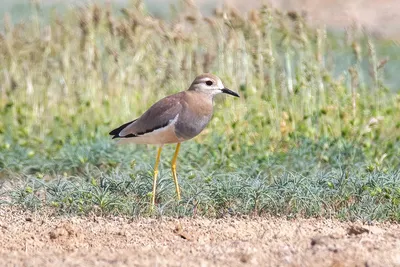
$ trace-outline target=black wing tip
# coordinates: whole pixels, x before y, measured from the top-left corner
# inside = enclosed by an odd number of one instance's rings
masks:
[[[139,135],[129,134],[124,136],[120,136],[117,134],[113,136],[112,139],[121,138],[129,138],[136,137]]]
[[[137,120],[133,120],[133,121],[128,122],[122,125],[115,129],[113,129],[110,133],[109,131],[109,135],[113,135],[113,138],[112,139],[118,138],[120,137],[119,134],[122,130],[130,124],[136,121]]]
[[[116,130],[120,130],[118,129],[119,128],[115,129],[110,132],[109,131],[109,135],[118,135],[119,133],[120,132]]]
[[[121,138],[131,138],[136,137],[152,132],[161,128],[163,128],[169,125],[170,121],[164,124],[145,131],[136,133],[137,134],[132,134],[132,133],[127,135],[121,136],[119,134],[123,129],[134,121],[133,121],[126,123],[115,129],[110,132],[109,135],[113,135],[112,139]]]

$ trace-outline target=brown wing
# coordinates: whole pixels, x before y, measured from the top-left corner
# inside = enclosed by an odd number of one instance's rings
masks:
[[[128,123],[124,124],[110,132],[110,135],[114,135],[113,138],[127,138],[140,136],[158,129],[165,127],[179,114],[182,109],[181,101],[184,91],[164,98],[157,102],[152,106],[141,116],[137,119]]]

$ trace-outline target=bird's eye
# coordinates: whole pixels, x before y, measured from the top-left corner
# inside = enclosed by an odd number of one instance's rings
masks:
[[[206,85],[210,86],[214,83],[212,81],[208,80],[207,82],[206,80]]]

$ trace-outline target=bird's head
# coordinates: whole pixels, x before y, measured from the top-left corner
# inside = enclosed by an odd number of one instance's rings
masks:
[[[212,96],[216,95],[220,93],[223,93],[239,97],[239,96],[236,92],[232,91],[224,86],[220,78],[214,75],[209,73],[205,73],[198,76],[197,76],[191,85],[188,90],[191,91],[195,91],[204,93],[208,95]]]

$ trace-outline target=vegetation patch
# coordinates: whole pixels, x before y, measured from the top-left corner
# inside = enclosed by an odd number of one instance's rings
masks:
[[[0,204],[33,209],[49,207],[58,213],[80,213],[97,212],[104,214],[148,215],[155,149],[147,146],[116,146],[107,135],[109,131],[124,122],[134,119],[161,97],[187,88],[195,76],[203,72],[211,72],[220,76],[226,85],[242,94],[240,101],[227,101],[222,97],[217,99],[214,118],[201,136],[183,144],[179,161],[178,172],[183,198],[180,202],[175,200],[173,183],[168,165],[174,149],[167,147],[163,153],[156,212],[160,215],[187,216],[200,215],[218,217],[230,214],[272,214],[280,216],[333,217],[349,220],[400,220],[400,158],[399,87],[393,70],[399,67],[399,48],[390,42],[376,39],[351,27],[344,33],[333,32],[323,28],[311,28],[300,14],[284,13],[266,6],[243,15],[230,8],[215,11],[213,16],[205,18],[192,6],[183,4],[170,22],[149,16],[141,1],[137,1],[119,11],[107,6],[92,5],[79,9],[71,9],[59,14],[54,10],[47,22],[41,21],[39,6],[33,6],[33,17],[29,23],[13,25],[6,18],[0,38]]]

